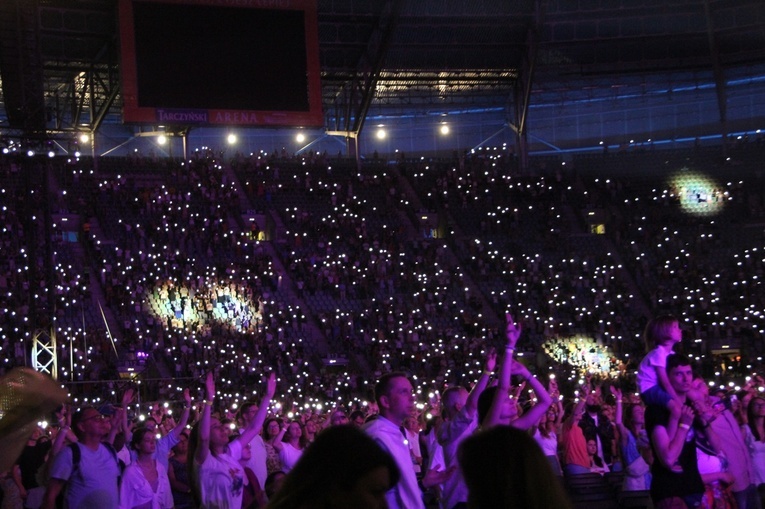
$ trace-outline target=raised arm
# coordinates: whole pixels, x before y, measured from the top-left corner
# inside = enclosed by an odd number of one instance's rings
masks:
[[[517,342],[521,332],[521,325],[515,323],[511,314],[506,312],[506,342],[505,351],[500,368],[497,388],[489,411],[483,423],[481,423],[482,427],[487,428],[501,424],[502,405],[509,396],[511,384],[511,372],[513,364],[513,354],[515,350]]]
[[[121,406],[124,410],[121,416],[122,418],[122,429],[124,433],[125,441],[126,445],[130,443],[132,439],[132,430],[128,424],[128,407],[132,402],[134,398],[135,392],[133,388],[127,388],[123,393],[121,400]]]
[[[275,394],[276,388],[276,377],[274,372],[271,372],[266,380],[266,391],[264,396],[261,401],[255,416],[248,427],[244,429],[238,439],[244,444],[248,444],[260,431],[267,416],[269,404]]]
[[[126,418],[125,417],[126,413],[126,409],[117,407],[115,407],[114,414],[110,417],[111,427],[109,433],[105,440],[108,443],[113,445],[115,441],[117,435],[123,428],[123,422]]]
[[[199,464],[203,464],[210,452],[209,444],[210,440],[211,408],[215,397],[215,384],[214,377],[212,372],[208,372],[205,381],[205,385],[206,399],[203,404],[203,408],[198,426],[197,446],[195,453],[195,461]]]
[[[519,429],[527,430],[534,426],[545,413],[552,403],[552,399],[542,383],[535,377],[530,372],[524,365],[514,359],[512,368],[515,373],[523,377],[536,395],[537,401],[534,406],[520,417],[509,424],[513,427]]]
[[[183,411],[181,417],[177,425],[170,432],[176,440],[179,440],[181,434],[185,428],[188,423],[189,417],[190,416],[191,400],[190,393],[188,388],[183,390],[184,406]]]
[[[487,354],[483,372],[475,385],[469,394],[465,405],[468,412],[473,416],[477,410],[478,399],[481,393],[485,390],[492,372],[493,372],[496,366],[496,362],[497,356],[496,351],[492,348]]]
[[[623,423],[623,394],[621,390],[613,385],[610,386],[610,391],[615,398],[616,403],[615,410],[614,423],[619,433],[619,438],[621,446],[626,446],[628,442],[629,432]]]

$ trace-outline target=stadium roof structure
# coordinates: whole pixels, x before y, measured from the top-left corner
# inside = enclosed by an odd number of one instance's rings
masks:
[[[317,0],[322,99],[327,129],[359,133],[369,110],[414,111],[445,104],[461,107],[506,107],[514,129],[523,131],[527,108],[537,92],[565,93],[574,96],[589,93],[581,85],[583,79],[595,80],[595,87],[609,89],[616,78],[660,76],[668,73],[701,71],[713,74],[719,96],[724,98],[725,70],[765,63],[765,2],[756,0]],[[48,136],[86,128],[94,132],[104,123],[121,123],[118,0],[5,0],[0,3],[0,74],[1,82],[0,127],[5,133]]]

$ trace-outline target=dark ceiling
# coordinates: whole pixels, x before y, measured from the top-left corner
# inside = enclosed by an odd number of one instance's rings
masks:
[[[583,78],[657,74],[687,70],[720,73],[728,68],[765,62],[765,1],[755,0],[318,0],[319,40],[324,112],[344,110],[347,118],[365,114],[364,106],[375,104],[411,107],[432,104],[447,97],[450,101],[502,105],[512,100],[515,83],[576,80]],[[3,0],[0,4],[0,75],[2,82],[0,128],[34,129],[43,122],[48,130],[65,130],[80,124],[95,126],[102,121],[120,121],[117,0]]]

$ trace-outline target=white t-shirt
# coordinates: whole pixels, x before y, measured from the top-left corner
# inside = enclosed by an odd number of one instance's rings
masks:
[[[287,442],[282,442],[282,449],[279,453],[279,457],[282,462],[284,472],[287,473],[294,467],[303,453],[303,449],[297,449]]]
[[[230,442],[226,452],[217,456],[210,453],[202,464],[194,463],[194,475],[200,493],[201,503],[201,509],[241,509],[244,481],[244,470],[238,461],[241,456],[242,446],[238,439]]]
[[[666,369],[666,363],[667,357],[673,353],[672,349],[660,345],[653,349],[644,357],[639,366],[637,374],[637,381],[640,394],[643,393],[660,383],[656,373],[656,368]]]
[[[268,474],[266,460],[268,454],[263,440],[260,435],[256,435],[250,442],[251,450],[251,457],[246,466],[251,469],[258,479],[261,488],[264,488],[266,479]]]
[[[400,481],[385,495],[390,509],[424,509],[424,504],[422,498],[422,493],[418,485],[411,458],[411,454],[404,436],[398,426],[382,416],[378,417],[364,426],[364,431],[370,436],[385,450],[392,456],[398,466],[401,473]]]
[[[135,462],[128,466],[123,473],[120,490],[120,509],[129,509],[151,502],[151,509],[171,509],[174,505],[171,489],[166,469],[162,466],[160,462],[155,460],[158,473],[158,485],[156,493],[146,479],[140,466]]]
[[[544,456],[557,456],[558,450],[558,441],[556,433],[553,431],[550,432],[549,437],[545,437],[538,429],[536,429],[533,436],[534,440],[538,443],[543,452]]]
[[[78,468],[74,471],[71,447],[65,447],[54,459],[50,474],[51,478],[67,481],[64,509],[97,509],[118,507],[119,498],[118,481],[120,470],[115,455],[102,443],[96,451],[76,443],[81,453]]]
[[[756,440],[749,426],[744,424],[742,428],[745,438],[745,442],[751,455],[753,470],[753,483],[758,484],[765,484],[765,442]]]

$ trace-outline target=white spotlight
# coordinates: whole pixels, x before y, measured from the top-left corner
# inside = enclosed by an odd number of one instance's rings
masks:
[[[84,133],[82,134],[81,134],[79,138],[81,143],[87,143],[90,139],[89,135]]]
[[[380,128],[376,133],[377,138],[381,140],[386,138],[387,133],[386,132],[384,129]]]
[[[237,136],[234,134],[232,133],[228,135],[227,140],[228,144],[231,145],[235,144],[237,141]]]
[[[167,142],[167,137],[164,135],[160,135],[159,137],[158,135],[157,141],[159,145],[165,145]]]
[[[450,130],[449,126],[445,124],[443,124],[440,129],[440,131],[442,135],[446,135],[449,134]]]
[[[305,140],[306,139],[304,134],[302,133],[298,133],[296,136],[296,141],[299,143],[303,143]]]

